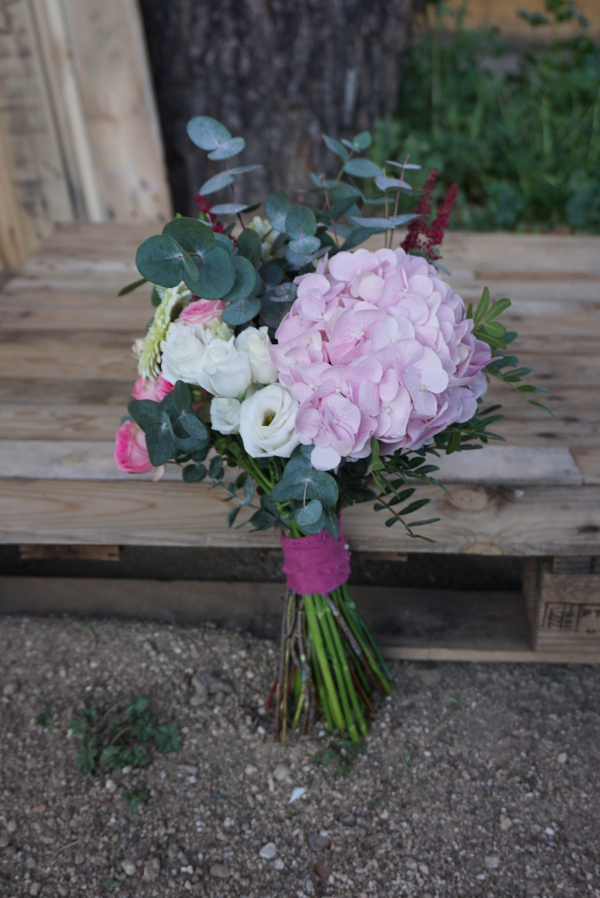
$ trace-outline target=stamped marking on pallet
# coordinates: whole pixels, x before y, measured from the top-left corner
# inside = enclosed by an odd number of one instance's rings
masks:
[[[545,603],[541,628],[547,630],[575,633],[581,633],[587,635],[600,634],[600,603],[587,603],[554,602]]]

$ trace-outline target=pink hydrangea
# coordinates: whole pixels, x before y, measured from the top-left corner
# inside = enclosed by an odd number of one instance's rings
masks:
[[[491,360],[491,349],[472,335],[473,321],[464,317],[464,302],[438,275],[436,269],[423,258],[406,254],[403,249],[369,252],[361,248],[353,253],[341,252],[320,264],[317,272],[297,277],[298,297],[279,326],[272,354],[280,379],[300,404],[295,426],[303,444],[316,446],[311,458],[314,466],[324,471],[336,467],[343,458],[355,459],[369,455],[371,436],[378,438],[384,455],[402,447],[416,449],[453,423],[468,421],[476,411],[476,399],[486,391],[483,369]]]

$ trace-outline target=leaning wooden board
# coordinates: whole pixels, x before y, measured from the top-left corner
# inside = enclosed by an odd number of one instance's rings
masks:
[[[185,486],[174,476],[159,484],[118,474],[112,463],[112,439],[124,410],[136,372],[130,348],[151,315],[147,289],[119,300],[115,292],[135,276],[135,247],[154,230],[150,225],[61,227],[0,294],[0,543],[28,544],[276,546],[277,534],[227,530],[220,496],[203,485]],[[454,288],[468,301],[476,301],[486,284],[495,299],[507,294],[514,301],[506,322],[522,335],[515,347],[523,363],[535,367],[535,380],[551,389],[547,401],[554,418],[522,403],[518,397],[493,385],[488,398],[504,403],[506,418],[498,428],[508,441],[475,454],[461,454],[441,462],[450,496],[430,489],[432,514],[443,519],[428,530],[435,543],[408,540],[398,528],[386,529],[384,517],[368,507],[350,509],[344,514],[345,530],[355,552],[431,552],[525,555],[533,558],[600,557],[600,239],[587,237],[450,234],[443,250]],[[553,654],[581,652],[565,628],[547,644]],[[397,652],[431,652],[436,646],[405,646]],[[594,635],[585,642],[585,659],[594,657]],[[577,588],[594,592],[597,579],[582,580]],[[596,578],[592,562],[582,577]],[[441,653],[456,651],[456,646],[438,647]],[[540,619],[532,617],[535,631],[541,630]]]

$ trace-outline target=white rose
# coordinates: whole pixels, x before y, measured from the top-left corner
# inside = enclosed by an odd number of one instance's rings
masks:
[[[268,327],[257,329],[253,327],[248,327],[239,334],[234,342],[237,350],[248,354],[253,382],[261,384],[270,384],[278,380],[278,373],[270,355],[270,349],[271,343],[268,336]]]
[[[265,387],[246,399],[242,404],[240,420],[240,432],[245,449],[253,458],[273,456],[288,458],[300,441],[294,430],[296,415],[299,407],[298,403],[283,385],[276,383]]]
[[[204,343],[196,337],[192,328],[182,322],[177,321],[169,325],[166,337],[162,344],[162,361],[161,365],[163,377],[171,383],[175,384],[178,379],[190,384],[198,384],[196,376],[196,370],[206,350]]]
[[[215,398],[212,399],[210,407],[210,416],[212,428],[222,434],[234,434],[239,433],[239,425],[241,408],[241,404],[239,400],[232,398]]]
[[[233,336],[228,342],[214,337],[208,344],[201,360],[196,369],[196,377],[199,385],[217,397],[234,398],[244,394],[251,381],[251,373],[249,360],[247,354],[238,352],[234,344]]]

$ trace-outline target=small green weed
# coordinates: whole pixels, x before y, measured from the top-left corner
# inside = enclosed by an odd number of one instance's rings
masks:
[[[407,769],[410,769],[411,765],[410,762],[411,754],[404,746],[400,746],[400,754],[402,762]]]
[[[351,768],[358,755],[366,753],[366,748],[362,742],[355,742],[350,739],[341,739],[330,744],[329,748],[317,753],[311,757],[311,762],[321,765],[324,769],[333,764],[338,776],[346,777],[349,773]]]
[[[119,884],[115,879],[110,878],[102,881],[102,888],[108,891],[114,891],[119,889]]]
[[[153,744],[164,753],[177,751],[182,743],[178,728],[172,724],[159,726],[155,715],[148,710],[148,698],[135,696],[109,708],[101,718],[95,708],[86,708],[81,714],[71,718],[70,727],[73,733],[82,736],[79,754],[76,759],[77,766],[85,774],[96,774],[117,768],[146,766],[150,761],[150,756],[142,744]],[[116,712],[124,706],[127,716],[119,720]]]
[[[46,729],[50,726],[52,721],[52,717],[51,713],[47,711],[43,711],[36,716],[35,721],[36,725],[42,727]]]
[[[134,810],[138,809],[142,803],[148,802],[149,795],[147,790],[143,788],[133,788],[135,789],[125,791],[121,793],[121,797],[126,803],[130,810]]]
[[[453,697],[448,697],[447,703],[449,711],[458,711],[462,710],[463,706],[461,702],[457,699]]]

